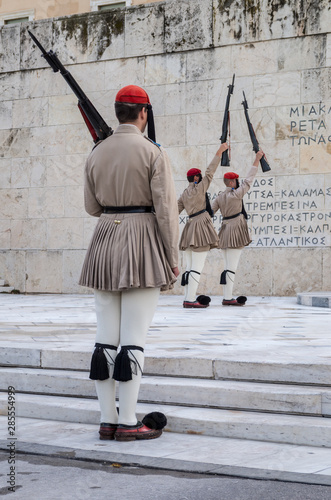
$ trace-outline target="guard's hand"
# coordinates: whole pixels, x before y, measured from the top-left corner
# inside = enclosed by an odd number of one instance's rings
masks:
[[[217,156],[221,157],[223,152],[227,150],[229,147],[227,143],[222,143],[217,152],[216,153]]]
[[[179,268],[177,267],[173,268],[172,267],[172,271],[176,277],[178,277],[180,273]]]
[[[264,152],[261,150],[259,150],[256,154],[256,160],[260,161],[263,156],[264,156]]]

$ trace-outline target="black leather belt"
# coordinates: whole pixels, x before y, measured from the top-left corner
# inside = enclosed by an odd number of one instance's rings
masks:
[[[244,212],[240,212],[236,214],[231,216],[225,217],[224,216],[222,220],[227,220],[235,218],[242,214]]]
[[[201,214],[207,211],[205,210],[207,209],[204,209],[200,211],[190,215],[189,214],[189,218],[192,218]]]
[[[119,207],[103,207],[103,213],[109,214],[124,213],[150,213],[154,210],[152,206],[130,206],[124,207],[126,206],[121,206]]]

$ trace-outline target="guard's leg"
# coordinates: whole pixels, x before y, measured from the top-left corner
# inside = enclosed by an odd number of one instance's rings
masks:
[[[203,269],[208,252],[208,251],[201,252],[197,252],[193,251],[192,254],[192,262],[188,280],[186,301],[191,302],[196,301],[196,296],[198,285],[199,285],[200,275]]]
[[[185,251],[186,269],[185,273],[182,276],[182,284],[185,288],[184,301],[188,300],[187,299],[188,289],[188,285],[189,273],[192,267],[192,250],[190,249],[186,249]]]
[[[243,247],[239,248],[234,248],[222,249],[222,253],[224,261],[224,272],[222,273],[223,283],[223,296],[224,300],[231,300],[233,297],[233,290],[235,279],[235,275],[239,262],[241,254]]]
[[[136,407],[141,379],[144,363],[144,350],[147,333],[157,306],[160,290],[157,288],[149,288],[147,289],[133,289],[122,292],[121,311],[121,321],[120,334],[121,350],[128,350],[122,357],[124,362],[127,354],[132,372],[132,380],[119,381],[119,423],[126,425],[137,425]],[[127,345],[130,348],[126,349]]]
[[[90,366],[92,371],[101,373],[100,377],[103,378],[102,374],[105,363],[107,368],[109,377],[102,380],[95,380],[95,384],[101,412],[101,423],[113,424],[117,424],[118,420],[115,397],[115,381],[112,377],[120,336],[121,297],[121,292],[111,292],[95,290],[94,294],[95,300],[95,307],[97,319],[97,328],[96,341],[96,345],[91,364],[92,366],[94,357],[94,367]]]

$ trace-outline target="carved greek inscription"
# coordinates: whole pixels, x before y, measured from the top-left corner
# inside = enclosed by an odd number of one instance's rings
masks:
[[[297,145],[309,145],[313,144],[317,145],[331,143],[331,135],[329,130],[328,130],[326,117],[331,114],[331,108],[321,102],[318,105],[308,105],[294,106],[290,108],[289,116],[290,118],[290,137],[292,146]]]

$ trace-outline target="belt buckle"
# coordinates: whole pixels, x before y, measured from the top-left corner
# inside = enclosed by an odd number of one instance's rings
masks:
[[[119,220],[115,219],[114,222],[114,224],[118,224],[116,225],[121,224],[121,220]]]

